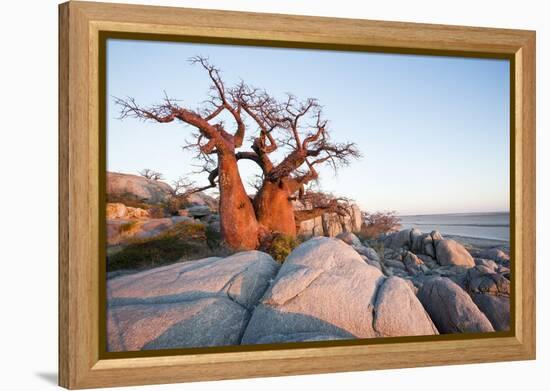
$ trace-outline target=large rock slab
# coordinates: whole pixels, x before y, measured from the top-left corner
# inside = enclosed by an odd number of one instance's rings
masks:
[[[368,338],[396,335],[416,335],[428,329],[425,324],[420,328],[420,321],[407,325],[394,323],[396,318],[388,312],[414,311],[417,307],[396,306],[396,300],[389,291],[377,302],[377,290],[386,281],[380,270],[366,263],[352,247],[337,239],[320,237],[312,239],[300,245],[287,258],[273,283],[264,296],[254,312],[242,340],[242,344],[248,344],[335,339]],[[397,300],[416,300],[413,294],[411,299],[407,292],[401,292]],[[375,324],[376,303],[381,306],[378,323]]]
[[[196,261],[183,262],[109,280],[107,284],[108,310],[107,338],[109,351],[123,351],[149,349],[230,345],[238,344],[250,317],[250,313],[267,288],[271,279],[276,275],[279,266],[269,255],[258,251],[240,252],[227,258],[208,258]]]
[[[477,293],[473,295],[473,300],[478,307],[487,317],[489,319],[495,330],[500,331],[508,331],[510,328],[510,300],[508,296],[499,296],[488,294]]]
[[[184,302],[127,305],[110,308],[108,312],[108,351],[128,351],[193,347],[221,346],[226,345],[238,345],[243,331],[248,321],[249,316],[247,310],[241,306],[226,298],[218,297],[206,297]]]
[[[405,336],[428,335],[439,334],[435,326],[427,313],[407,282],[403,279],[398,277],[389,277],[381,286],[378,291],[375,307],[374,328],[380,336]]]
[[[444,266],[449,265],[453,265],[469,267],[474,267],[475,263],[473,258],[467,250],[462,245],[455,241],[450,239],[443,239],[435,242],[435,246],[436,258],[439,264]]]
[[[435,277],[428,280],[424,281],[418,292],[418,297],[433,321],[440,333],[492,332],[494,329],[487,317],[483,314],[469,296],[463,289],[448,278],[442,277]]]
[[[271,287],[262,299],[260,304],[255,310],[242,340],[242,344],[296,341],[316,339],[325,337],[329,340],[333,338],[376,337],[372,324],[375,292],[384,277],[378,269],[365,263],[359,254],[348,245],[337,239],[318,237],[309,240],[300,245],[287,257]]]
[[[111,172],[108,172],[106,184],[107,188],[107,193],[115,195],[124,196],[130,195],[137,199],[150,203],[157,203],[165,201],[171,193],[172,189],[167,183],[160,181],[152,180],[141,176]]]

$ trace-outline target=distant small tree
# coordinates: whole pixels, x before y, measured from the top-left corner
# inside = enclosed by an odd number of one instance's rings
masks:
[[[183,208],[188,204],[188,200],[191,195],[202,191],[210,188],[210,186],[197,187],[195,182],[191,180],[186,176],[181,176],[176,180],[171,182],[171,186],[170,193],[167,203],[167,209],[170,214],[176,214],[179,210]]]
[[[188,195],[189,194],[197,191],[195,188],[195,182],[190,180],[185,176],[181,176],[176,180],[172,182],[171,195],[174,196]]]
[[[379,212],[381,211],[373,213],[363,212],[362,215],[363,221],[361,231],[362,236],[366,238],[375,238],[382,234],[398,231],[401,227],[400,220],[395,211],[385,212]]]
[[[157,181],[163,179],[163,177],[162,173],[146,168],[139,172],[140,175],[148,179]]]

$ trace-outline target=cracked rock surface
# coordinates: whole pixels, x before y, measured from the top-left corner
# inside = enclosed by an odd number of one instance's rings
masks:
[[[368,264],[352,247],[337,239],[321,237],[309,240],[295,249],[285,261],[276,278],[254,311],[243,337],[242,344],[272,343],[331,339],[370,338],[385,336],[420,335],[437,334],[437,331],[410,287],[403,279],[396,277],[387,280],[380,270]]]
[[[276,275],[279,265],[267,254],[257,251],[246,251],[224,258],[210,258],[189,262],[182,262],[142,272],[108,280],[107,285],[108,306],[107,313],[108,351],[126,351],[148,349],[208,346],[233,345],[239,344],[253,308],[267,288],[271,279]]]
[[[386,279],[382,285],[378,290],[374,313],[375,313],[373,325],[379,336],[406,336],[429,335],[439,334],[437,329],[419,301],[408,283],[404,279],[397,277],[391,277]]]
[[[433,277],[426,281],[418,292],[418,297],[438,329],[442,333],[487,332],[495,331],[492,325],[486,316],[476,305],[470,296],[459,286],[450,279],[443,277]]]
[[[446,240],[437,232],[426,234],[413,230],[392,235],[392,241],[409,243],[403,247],[382,248],[377,261],[366,256],[367,244],[357,244],[353,234],[341,235],[340,239],[323,237],[310,239],[294,249],[281,266],[265,253],[257,251],[241,252],[225,258],[212,258],[178,263],[141,272],[113,278],[107,281],[107,329],[108,351],[123,351],[250,344],[256,344],[443,334],[508,330],[510,322],[509,298],[510,290],[508,262],[463,256],[464,248]],[[445,257],[461,259],[441,264]],[[434,252],[435,258],[426,253],[426,248]]]

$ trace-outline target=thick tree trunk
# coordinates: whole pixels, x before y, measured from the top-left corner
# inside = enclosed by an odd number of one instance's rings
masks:
[[[220,216],[221,230],[224,240],[229,247],[239,250],[249,250],[259,248],[259,225],[256,218],[253,205],[244,188],[239,172],[236,157],[232,154],[218,154],[220,202],[219,209]]]
[[[270,231],[277,232],[294,237],[296,236],[296,226],[294,218],[294,212],[290,197],[292,195],[285,181],[279,181],[276,183],[266,180],[263,184],[254,201],[254,206],[258,222],[264,226]]]

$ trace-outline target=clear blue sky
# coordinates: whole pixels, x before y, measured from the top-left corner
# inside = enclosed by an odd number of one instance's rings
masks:
[[[331,169],[321,169],[321,189],[354,199],[364,211],[392,210],[405,214],[505,211],[509,208],[509,62],[505,60],[383,54],[196,44],[109,40],[107,50],[107,87],[108,91],[107,156],[108,170],[134,174],[146,167],[162,172],[169,181],[194,170],[191,152],[182,152],[180,146],[190,137],[191,127],[181,123],[159,124],[131,119],[120,120],[111,96],[132,96],[143,106],[161,102],[164,90],[171,97],[182,100],[181,105],[195,109],[206,97],[210,82],[201,67],[189,65],[187,58],[198,55],[206,56],[223,71],[222,75],[227,85],[243,80],[278,97],[289,91],[300,98],[316,97],[322,104],[335,141],[355,141],[364,156],[334,175]],[[241,162],[241,173],[245,179],[260,171],[251,162]],[[193,178],[199,183],[207,183],[204,174]]]

